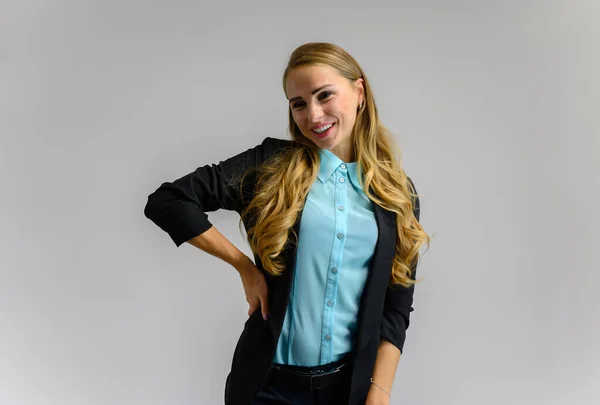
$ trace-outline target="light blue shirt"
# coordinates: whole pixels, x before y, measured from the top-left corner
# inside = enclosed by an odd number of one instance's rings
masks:
[[[320,163],[317,179],[312,185],[301,217],[295,273],[281,333],[273,362],[280,364],[311,366],[326,364],[339,360],[352,351],[360,301],[378,236],[373,204],[367,197],[360,186],[356,162],[345,163],[329,150],[320,149]]]

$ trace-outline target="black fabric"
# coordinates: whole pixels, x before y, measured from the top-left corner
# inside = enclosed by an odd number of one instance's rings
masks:
[[[410,314],[413,310],[412,305],[413,301],[414,285],[410,287],[397,286],[393,288],[388,287],[385,298],[384,313],[381,329],[381,337],[398,347],[402,353],[410,318]],[[420,201],[417,197],[413,204],[413,213],[418,221],[420,217]],[[411,279],[416,280],[417,262],[414,262],[412,268]],[[407,178],[414,194],[418,194],[412,180]]]
[[[349,383],[350,381],[349,374],[345,374],[343,379],[334,385],[316,390],[310,390],[294,388],[280,384],[271,376],[268,377],[265,383],[253,399],[251,405],[343,405],[348,403],[349,389]]]
[[[269,377],[278,386],[294,390],[314,390],[326,388],[338,384],[341,380],[348,381],[352,371],[351,364],[351,356],[346,356],[346,358],[332,363],[318,366],[308,367],[293,365],[272,364]]]

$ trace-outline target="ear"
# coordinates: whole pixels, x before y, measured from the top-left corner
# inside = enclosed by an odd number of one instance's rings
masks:
[[[358,102],[359,104],[363,102],[365,97],[364,96],[365,92],[364,87],[364,79],[362,78],[358,78],[354,83],[355,88],[358,94]]]

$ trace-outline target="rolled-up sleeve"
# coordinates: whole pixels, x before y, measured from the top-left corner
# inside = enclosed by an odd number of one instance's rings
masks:
[[[414,284],[409,287],[400,286],[388,287],[386,293],[381,330],[381,338],[390,342],[396,346],[402,353],[406,335],[406,331],[409,326],[410,320],[410,314],[413,310],[412,304],[413,302]],[[413,205],[413,213],[418,221],[420,217],[420,202],[418,196],[416,196]],[[418,260],[413,261],[411,279],[415,279]],[[414,185],[410,177],[408,180],[415,194],[417,193]]]
[[[243,196],[240,188],[242,176],[250,169],[256,168],[261,164],[283,144],[290,142],[273,138],[266,138],[261,144],[218,163],[201,166],[192,172],[171,182],[164,182],[149,196],[144,209],[144,215],[169,235],[174,243],[178,246],[210,229],[212,225],[206,213],[222,209],[241,212],[247,202],[246,197],[252,194],[254,190],[249,190],[246,185],[251,188],[253,183],[244,181]]]

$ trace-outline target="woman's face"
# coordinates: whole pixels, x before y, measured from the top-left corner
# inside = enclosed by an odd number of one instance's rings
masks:
[[[288,75],[286,82],[286,92],[294,120],[304,136],[313,142],[319,147],[330,150],[344,161],[349,161],[352,151],[351,133],[356,119],[358,106],[363,101],[364,93],[363,80],[359,79],[353,82],[340,75],[336,69],[326,65],[308,65],[293,69]]]

